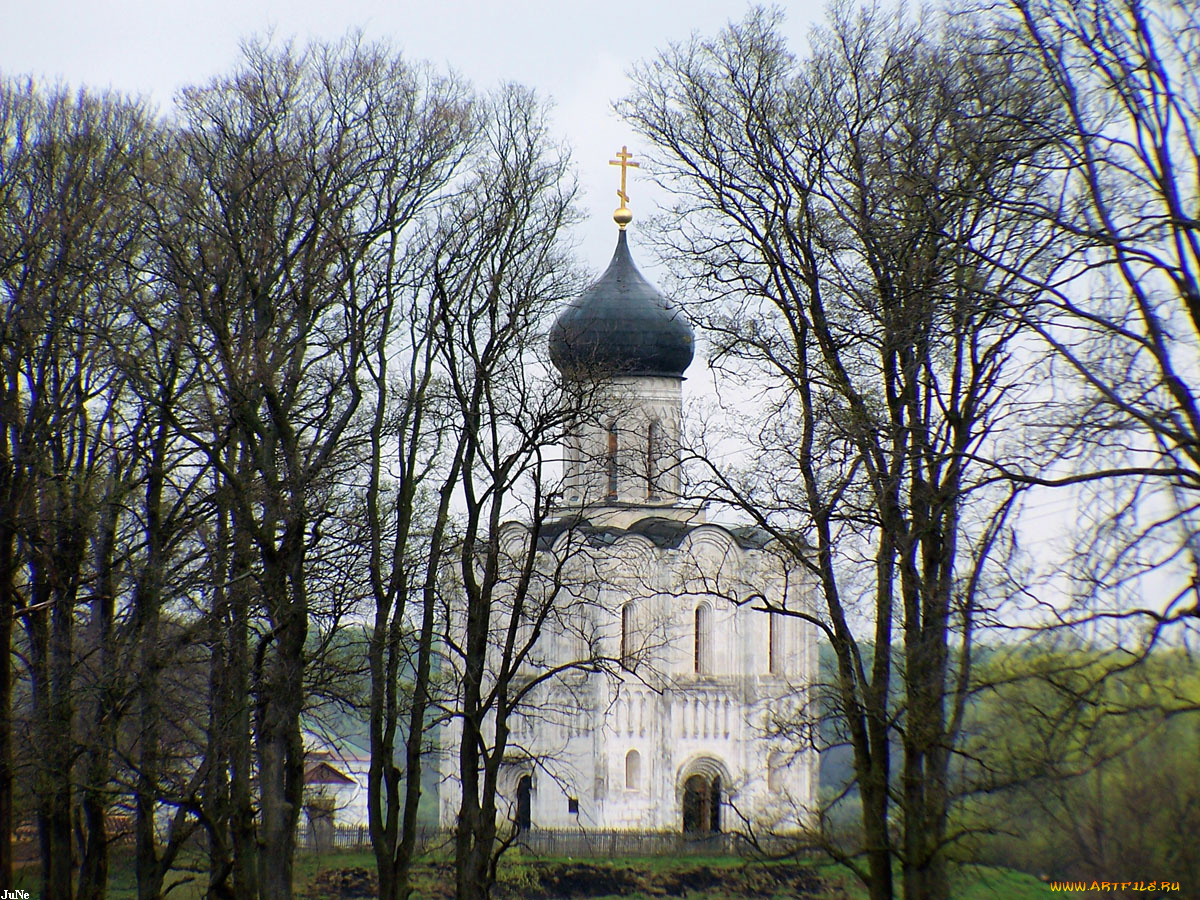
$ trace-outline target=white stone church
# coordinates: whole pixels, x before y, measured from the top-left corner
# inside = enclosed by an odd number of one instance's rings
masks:
[[[578,425],[566,446],[563,508],[538,536],[546,570],[560,572],[563,587],[529,664],[531,673],[573,660],[600,659],[606,663],[570,669],[541,685],[526,714],[513,717],[500,808],[519,830],[631,830],[705,835],[748,827],[794,832],[817,803],[818,755],[804,738],[803,720],[811,715],[809,689],[818,671],[816,630],[797,618],[755,611],[759,596],[794,609],[808,609],[811,586],[759,530],[707,523],[702,508],[680,501],[682,384],[693,355],[693,331],[680,314],[637,270],[629,253],[624,203],[615,217],[621,227],[613,259],[601,278],[560,315],[550,334],[550,359],[566,379],[597,379],[603,410]],[[451,764],[439,795],[441,824],[453,828],[458,806]],[[524,526],[513,524],[512,538],[527,539]]]

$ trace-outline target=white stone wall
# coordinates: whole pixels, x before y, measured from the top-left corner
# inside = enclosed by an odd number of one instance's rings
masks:
[[[768,616],[753,609],[755,594],[798,608],[809,601],[799,573],[789,572],[772,552],[741,549],[728,531],[716,525],[698,525],[674,548],[661,548],[634,533],[565,561],[565,570],[579,569],[577,584],[592,587],[560,598],[573,612],[554,621],[577,623],[584,616],[588,650],[602,658],[598,672],[576,672],[542,688],[532,700],[529,716],[513,723],[514,742],[537,761],[514,765],[501,790],[513,792],[521,772],[533,775],[532,818],[534,828],[680,830],[683,784],[690,772],[720,773],[728,802],[751,821],[781,829],[795,828],[816,800],[817,754],[772,735],[774,720],[803,716],[807,688],[817,676],[817,642],[813,627],[796,618],[776,617],[776,645],[782,656],[771,673]],[[543,637],[546,664],[567,662],[582,649],[575,624],[565,630],[549,628]],[[706,673],[695,672],[695,609],[701,603],[711,607],[711,658]],[[634,602],[639,640],[630,673],[620,669],[621,607]],[[452,825],[458,802],[452,786],[442,792],[443,825]],[[640,753],[639,783],[626,787],[626,756],[631,749]],[[579,543],[564,535],[555,552]],[[734,826],[733,810],[725,807],[724,827]],[[568,812],[568,797],[577,798],[579,813]],[[445,737],[450,747],[457,734],[451,725]],[[768,774],[772,760],[777,770],[773,785]],[[546,570],[554,569],[548,553]]]

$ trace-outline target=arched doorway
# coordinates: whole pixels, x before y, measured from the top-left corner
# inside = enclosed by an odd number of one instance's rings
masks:
[[[516,798],[516,828],[518,832],[528,831],[531,827],[531,798],[532,784],[530,775],[524,775],[517,781]]]
[[[721,826],[720,810],[721,806],[721,779],[718,774],[711,777],[698,773],[688,777],[684,785],[682,807],[683,831],[685,835],[702,836],[720,832]]]

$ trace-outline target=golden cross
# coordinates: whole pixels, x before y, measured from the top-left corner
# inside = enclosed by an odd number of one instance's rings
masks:
[[[623,207],[628,206],[628,197],[626,191],[626,184],[627,168],[631,167],[635,168],[640,167],[639,163],[630,161],[633,155],[628,152],[627,148],[624,144],[619,152],[615,155],[619,158],[615,160],[610,160],[609,165],[621,166],[621,186],[617,193],[621,201]]]

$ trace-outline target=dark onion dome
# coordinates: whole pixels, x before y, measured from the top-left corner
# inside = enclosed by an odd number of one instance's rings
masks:
[[[728,526],[715,523],[698,524],[655,516],[644,517],[625,527],[594,524],[581,514],[545,521],[538,534],[538,551],[549,551],[562,534],[569,532],[586,540],[591,547],[610,546],[626,535],[639,535],[648,539],[659,549],[678,549],[687,535],[699,529],[718,529],[727,533],[743,550],[760,550],[768,547],[774,538],[767,530],[756,526]],[[805,548],[810,546],[801,534],[789,535]]]
[[[693,358],[694,346],[693,331],[678,310],[672,308],[668,300],[640,274],[630,256],[626,232],[621,230],[612,260],[603,275],[561,314],[551,329],[549,343],[550,358],[559,371],[570,377],[633,375],[681,377]]]

